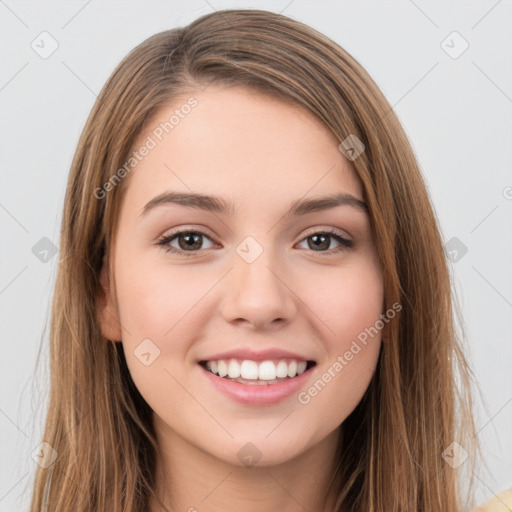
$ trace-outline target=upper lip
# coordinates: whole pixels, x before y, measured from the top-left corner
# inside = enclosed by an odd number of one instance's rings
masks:
[[[255,350],[248,348],[240,348],[216,354],[200,359],[199,362],[209,361],[234,359],[259,361],[279,359],[293,359],[299,361],[314,361],[314,360],[286,350],[276,348],[272,348],[261,350]]]

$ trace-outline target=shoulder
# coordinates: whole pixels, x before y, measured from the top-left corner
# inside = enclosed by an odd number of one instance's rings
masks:
[[[510,512],[512,509],[512,489],[507,490],[497,494],[475,509],[474,512]]]

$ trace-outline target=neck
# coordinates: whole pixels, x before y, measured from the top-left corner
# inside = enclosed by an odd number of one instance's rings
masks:
[[[265,466],[246,466],[234,465],[221,460],[190,444],[175,433],[159,440],[160,449],[156,472],[156,492],[165,507],[160,506],[154,498],[151,502],[149,512],[212,512],[220,510],[236,510],[240,512],[261,512],[261,510],[278,510],[282,512],[333,512],[337,488],[329,488],[334,473],[339,430],[337,429],[319,443],[293,459],[277,465]]]

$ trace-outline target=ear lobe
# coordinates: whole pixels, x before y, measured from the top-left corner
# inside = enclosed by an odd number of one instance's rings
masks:
[[[109,279],[107,264],[106,266],[104,262],[100,275],[100,288],[97,293],[97,314],[100,327],[102,334],[107,340],[114,341],[122,341],[122,336],[121,327],[118,313],[114,298],[115,294],[110,290]]]

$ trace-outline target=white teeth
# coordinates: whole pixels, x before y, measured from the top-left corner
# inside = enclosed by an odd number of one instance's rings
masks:
[[[217,363],[217,372],[220,377],[225,377],[228,373],[228,368],[226,362],[223,360],[219,360]]]
[[[242,379],[258,381],[272,381],[276,379],[282,379],[287,377],[292,378],[305,372],[307,365],[307,361],[285,360],[281,360],[276,363],[270,360],[259,362],[251,360],[245,360],[241,361],[234,359],[224,360],[210,361],[206,362],[206,368],[213,373],[222,377],[228,377],[232,379],[237,379],[241,377]]]
[[[233,359],[229,361],[228,368],[228,376],[231,378],[239,378],[240,376],[240,364],[235,360]]]
[[[288,376],[288,366],[285,361],[280,361],[277,366],[276,369],[276,377],[279,378],[284,378]]]
[[[241,365],[241,377],[245,379],[250,379],[254,380],[258,379],[258,364],[254,361],[244,360]]]
[[[272,361],[265,361],[259,364],[259,379],[262,380],[274,380],[276,377],[276,367]]]
[[[292,377],[296,376],[297,370],[297,362],[295,361],[291,361],[291,362],[288,366],[288,376],[291,377]]]

